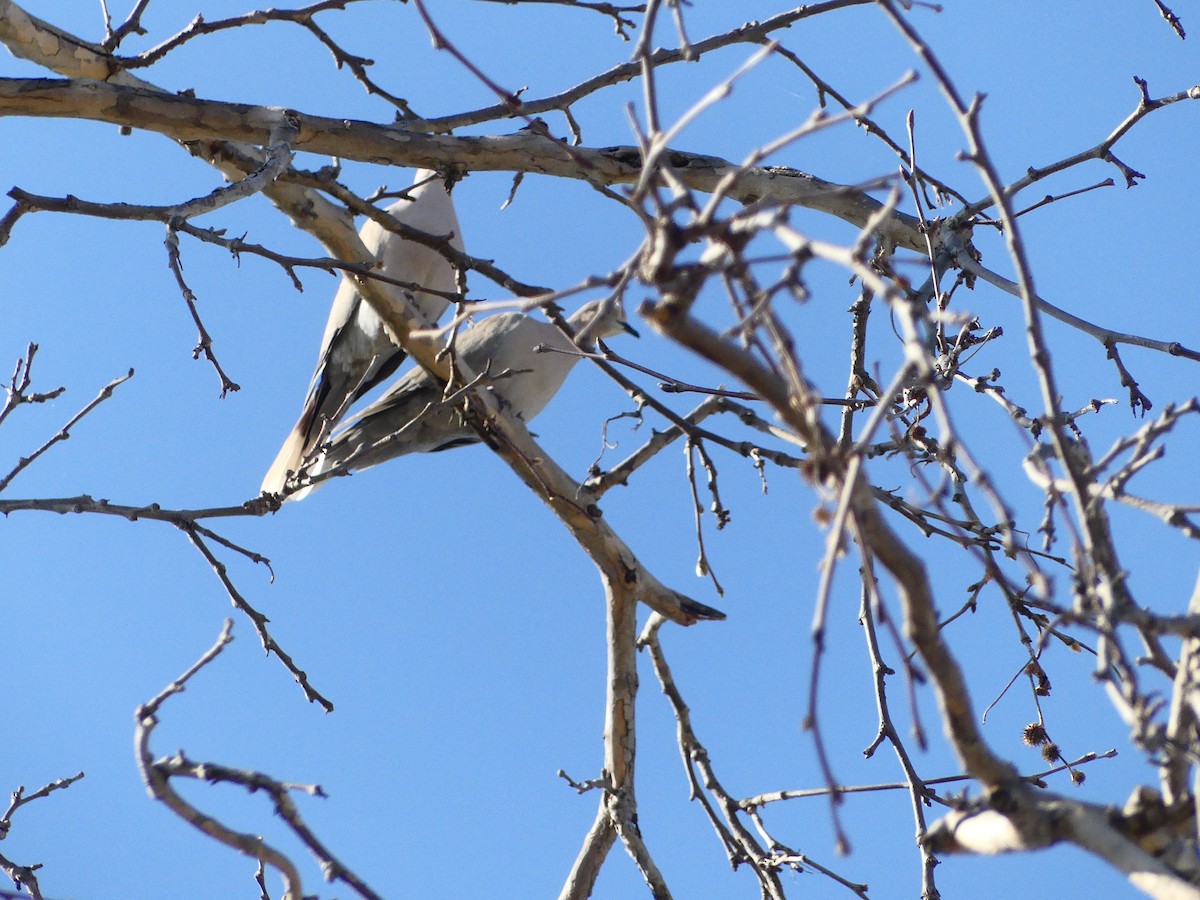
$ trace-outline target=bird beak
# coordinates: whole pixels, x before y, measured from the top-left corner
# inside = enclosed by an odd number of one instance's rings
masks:
[[[628,322],[622,322],[621,326],[624,331],[636,338],[640,338],[639,332],[632,327]]]

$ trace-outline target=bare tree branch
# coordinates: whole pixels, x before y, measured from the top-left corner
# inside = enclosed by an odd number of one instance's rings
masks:
[[[288,110],[299,126],[294,148],[310,152],[402,166],[435,167],[450,164],[473,170],[536,172],[604,184],[636,184],[642,176],[640,153],[629,147],[597,149],[569,147],[557,139],[529,132],[497,137],[461,138],[411,132],[406,128],[312,116]],[[46,79],[0,79],[0,113],[15,115],[53,115],[85,118],[156,131],[182,142],[217,140],[265,144],[280,115],[278,111],[183,97],[137,87],[124,87],[112,84]],[[695,190],[708,191],[731,179],[726,195],[745,203],[769,197],[774,202],[805,206],[862,225],[881,205],[858,188],[830,183],[807,173],[781,167],[764,167],[745,170],[717,157],[671,152],[671,165]],[[891,221],[879,224],[880,234],[899,245],[919,251],[925,244],[912,217],[897,213]]]

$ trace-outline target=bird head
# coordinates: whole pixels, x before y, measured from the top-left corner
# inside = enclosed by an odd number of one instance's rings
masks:
[[[568,321],[576,332],[576,342],[582,346],[589,346],[599,340],[618,335],[623,332],[640,338],[639,334],[626,320],[624,309],[620,301],[612,297],[590,302],[581,307],[569,317]]]

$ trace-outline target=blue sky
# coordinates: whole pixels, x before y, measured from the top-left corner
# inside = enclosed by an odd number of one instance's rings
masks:
[[[537,897],[557,894],[597,807],[554,775],[595,778],[602,760],[604,597],[593,567],[546,508],[482,447],[397,461],[332,485],[268,518],[219,522],[219,533],[270,558],[276,574],[225,553],[234,581],[337,711],[325,716],[260,649],[248,621],[234,614],[235,644],[164,709],[153,747],[324,787],[329,799],[297,798],[306,820],[352,869],[384,896]],[[9,366],[36,340],[35,389],[69,388],[54,404],[17,410],[0,433],[0,472],[40,444],[107,382],[134,367],[137,375],[6,490],[4,498],[91,495],[122,503],[188,507],[233,505],[251,497],[300,407],[336,282],[322,272],[303,273],[303,294],[272,264],[183,239],[184,267],[222,363],[243,390],[222,400],[208,364],[190,359],[195,332],[167,267],[161,227],[37,213],[20,220],[0,259],[0,365]],[[254,896],[253,864],[199,835],[145,796],[131,754],[133,712],[210,646],[231,608],[218,581],[184,536],[167,524],[21,512],[0,522],[9,737],[0,744],[0,791],[87,771],[79,784],[19,811],[2,852],[20,862],[43,861],[42,888],[49,898]],[[770,469],[767,496],[749,462],[716,453],[731,526],[705,536],[725,597],[695,575],[695,542],[681,448],[673,446],[603,502],[606,517],[660,580],[728,612],[728,621],[662,634],[675,674],[724,785],[737,796],[822,784],[810,736],[801,730],[811,658],[810,626],[823,534],[812,518],[818,498],[791,472]],[[1005,178],[1094,145],[1135,107],[1137,74],[1157,97],[1196,82],[1195,56],[1144,3],[1014,2],[912,13],[963,93],[985,92],[984,135]],[[1118,145],[1116,155],[1149,177],[1134,190],[1108,187],[1023,217],[1038,289],[1052,302],[1114,328],[1200,344],[1194,271],[1200,106],[1182,103],[1152,115]],[[527,281],[564,287],[621,264],[641,240],[638,222],[583,184],[530,176],[508,210],[509,175],[473,172],[454,192],[467,248]],[[220,177],[162,137],[67,121],[0,118],[0,185],[100,201],[175,202],[212,191]],[[162,88],[386,123],[393,117],[301,30],[278,23],[196,42],[142,75]],[[426,0],[444,31],[497,82],[540,98],[629,57],[604,18],[579,10]],[[641,828],[677,897],[756,896],[752,877],[730,870],[682,775],[670,712],[642,659],[638,775]],[[854,853],[837,858],[824,799],[778,804],[766,814],[774,836],[886,898],[915,896],[920,881],[907,796],[897,793],[849,798],[842,808]],[[489,92],[448,55],[433,51],[412,5],[378,2],[320,19],[345,46],[377,60],[371,76],[430,117],[491,104]],[[836,578],[821,708],[837,776],[849,785],[897,781],[901,772],[887,747],[863,761],[876,724],[852,562]],[[1052,786],[1093,802],[1118,804],[1153,773],[1125,743],[1126,729],[1091,683],[1089,659],[1054,649],[1048,719],[1067,756],[1120,747],[1120,757],[1090,766],[1084,787]],[[768,60],[678,138],[677,148],[734,159],[803,121],[815,104],[812,86],[783,60]],[[781,40],[848,96],[865,100],[918,64],[878,12],[868,6],[797,24]],[[1134,893],[1104,867],[1070,848],[1005,860],[947,859],[937,872],[943,896],[1009,897],[1016,877],[1036,894],[1071,898]],[[583,365],[533,429],[560,464],[581,477],[601,450],[600,421],[630,407],[620,390]],[[1139,602],[1181,612],[1196,574],[1197,548],[1147,517],[1113,512]],[[844,390],[849,306],[856,292],[841,271],[813,271],[811,302],[787,313],[810,376],[830,395]],[[1094,450],[1137,427],[1102,347],[1052,323],[1066,409],[1098,396],[1120,400],[1087,423]],[[897,137],[915,108],[921,163],[973,199],[983,188],[956,153],[966,145],[927,76],[883,106],[878,117]],[[950,631],[982,707],[999,694],[1023,662],[1005,611],[994,596]],[[846,183],[896,172],[895,158],[861,131],[840,127],[792,146],[771,161]],[[958,391],[952,406],[1030,529],[1038,522],[1037,495],[1013,466],[1023,452],[999,410]],[[1017,300],[982,286],[955,299],[1007,333],[976,365],[1002,368],[1010,392],[1036,408]],[[183,786],[186,796],[236,827],[263,834],[302,864],[307,892],[336,897],[260,798],[231,787]],[[258,197],[199,221],[298,256],[324,253]],[[751,54],[737,46],[662,72],[664,119],[680,114]],[[624,106],[641,95],[630,85],[597,95],[576,109],[588,147],[633,143]],[[1196,395],[1196,364],[1130,349],[1124,359],[1159,405]],[[1196,500],[1195,423],[1185,423],[1161,468],[1138,477],[1143,493]],[[686,380],[715,384],[721,376],[644,328],[613,348]],[[1026,691],[1012,691],[991,712],[985,734],[1028,772],[1042,767],[1036,752],[1019,748],[1019,728],[1034,717]],[[210,20],[246,10],[226,3],[151,5],[132,51],[153,45],[200,13]],[[686,13],[693,40],[782,10],[783,3],[698,4]],[[101,35],[96,4],[39,3],[26,8],[88,39]],[[944,612],[957,608],[976,572],[948,554],[932,567]],[[616,848],[595,891],[602,899],[642,895],[634,865]],[[347,162],[344,181],[361,192],[408,185],[412,173]],[[1030,192],[1029,202],[1118,174],[1093,162]],[[793,223],[827,240],[852,241],[852,227],[801,211]],[[939,741],[915,760],[925,777],[955,774],[954,762]],[[850,896],[819,874],[794,878],[797,896]],[[619,422],[604,462],[615,463],[644,439]],[[985,264],[1011,276],[1000,242],[981,236]],[[905,486],[905,470],[881,462],[872,474],[883,487]],[[0,76],[41,78],[46,72],[6,56]],[[935,701],[926,688],[917,697],[924,726],[937,736]],[[497,287],[472,274],[471,297],[504,299]],[[725,315],[715,294],[701,301],[717,322]],[[663,26],[655,43],[674,46],[674,30]]]

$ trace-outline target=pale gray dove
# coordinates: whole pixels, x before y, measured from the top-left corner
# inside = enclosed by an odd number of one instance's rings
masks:
[[[320,450],[307,475],[314,477],[338,467],[355,472],[408,453],[435,452],[478,442],[480,438],[461,415],[462,397],[443,400],[443,387],[420,366],[407,372],[378,399],[335,432],[328,446]],[[580,356],[580,349],[554,324],[522,313],[502,313],[484,319],[459,333],[454,343],[455,356],[486,382],[508,411],[527,423],[540,413],[562,386]],[[594,301],[581,307],[567,321],[585,346],[623,331],[637,334],[625,320],[619,303]],[[300,500],[312,487],[302,487],[287,498]]]

